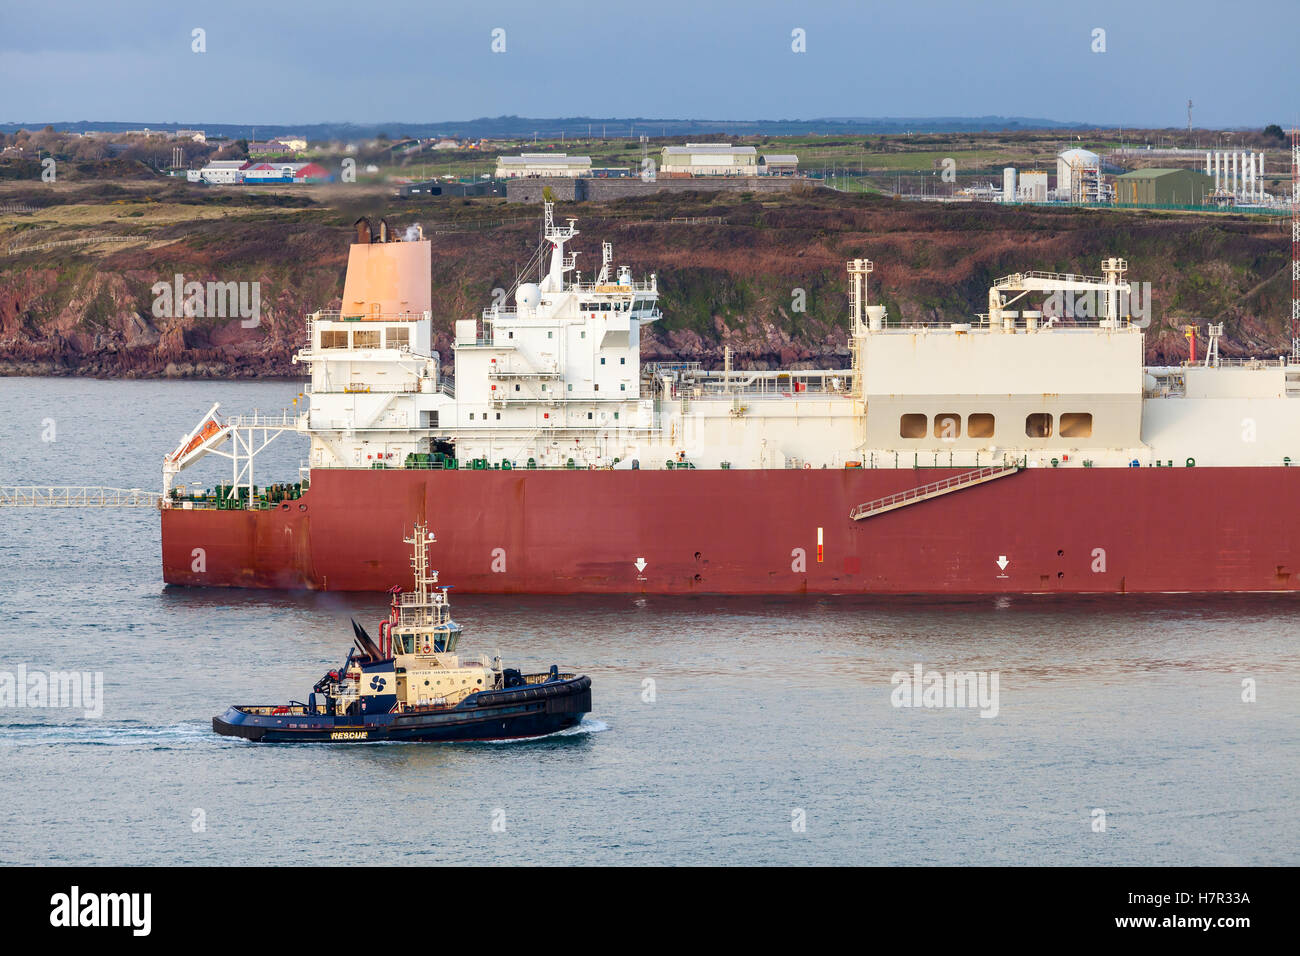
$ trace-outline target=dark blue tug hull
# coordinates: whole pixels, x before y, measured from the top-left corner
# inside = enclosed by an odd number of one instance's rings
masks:
[[[563,680],[553,680],[510,689],[474,693],[453,707],[429,707],[384,713],[340,716],[313,712],[301,705],[277,706],[237,705],[213,719],[213,729],[218,734],[242,737],[255,742],[281,743],[290,742],[364,743],[389,741],[446,742],[514,739],[542,736],[576,726],[591,709],[591,680],[586,675]]]

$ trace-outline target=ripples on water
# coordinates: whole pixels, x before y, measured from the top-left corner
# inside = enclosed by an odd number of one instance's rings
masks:
[[[162,589],[156,514],[148,511],[19,511],[0,516],[0,668],[102,671],[106,706],[97,721],[67,710],[0,710],[0,863],[340,863],[532,862],[637,863],[1024,863],[1247,864],[1296,862],[1300,600],[1283,597],[915,600],[682,598],[455,597],[467,653],[500,650],[511,664],[575,666],[593,676],[594,711],[578,729],[552,738],[499,744],[265,747],[211,734],[210,718],[230,703],[298,698],[347,652],[350,615],[369,625],[384,615],[384,596]],[[160,455],[219,397],[229,409],[279,410],[298,389],[278,384],[133,383],[0,379],[0,483],[102,484],[157,488]],[[890,677],[920,662],[929,670],[989,670],[999,674],[1000,713],[892,707]],[[265,479],[293,478],[302,450],[286,438],[258,468]],[[1091,832],[1092,809],[1106,809],[1107,832]],[[1245,678],[1257,682],[1258,702],[1241,703]],[[41,442],[45,419],[56,421],[57,442]],[[806,831],[791,828],[802,810]]]

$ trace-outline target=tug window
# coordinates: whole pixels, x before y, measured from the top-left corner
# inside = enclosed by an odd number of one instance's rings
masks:
[[[900,420],[900,437],[914,439],[924,438],[926,434],[927,422],[927,416],[923,414],[903,414]]]
[[[971,438],[990,438],[994,436],[995,420],[993,415],[989,413],[976,413],[967,417],[967,435]]]
[[[1052,416],[1048,413],[1034,413],[1027,416],[1026,421],[1026,436],[1033,438],[1049,438],[1052,434]]]
[[[934,437],[946,440],[961,438],[961,420],[959,415],[955,413],[942,413],[934,417]]]
[[[1062,413],[1060,420],[1060,436],[1064,438],[1081,438],[1092,437],[1092,413]]]

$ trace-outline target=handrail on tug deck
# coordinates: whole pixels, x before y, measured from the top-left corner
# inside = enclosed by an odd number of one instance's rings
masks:
[[[959,490],[1017,473],[1023,468],[1019,463],[1007,465],[974,469],[961,474],[879,498],[854,507],[849,514],[850,520],[857,521]]]

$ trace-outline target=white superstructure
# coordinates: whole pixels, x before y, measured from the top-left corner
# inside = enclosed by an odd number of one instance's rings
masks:
[[[703,370],[696,363],[640,363],[640,328],[660,318],[657,277],[635,278],[604,242],[592,279],[579,271],[574,219],[558,225],[548,203],[536,281],[521,281],[477,317],[455,321],[454,369],[444,369],[432,344],[429,243],[415,231],[402,240],[359,220],[340,311],[310,316],[307,345],[294,359],[310,367],[310,411],[295,423],[310,439],[310,468],[777,468],[958,466],[1087,467],[1280,465],[1300,460],[1300,366],[1282,359],[1221,362],[1214,348],[1204,364],[1143,368],[1144,314],[1122,258],[1104,259],[1101,276],[1027,272],[1005,276],[989,288],[988,311],[960,324],[909,325],[891,321],[884,307],[868,305],[869,259],[848,262],[851,364],[847,369],[755,371],[733,369]],[[263,444],[289,423],[209,419],[169,456],[164,490],[179,471],[234,435],[233,482],[251,485],[255,428]]]

